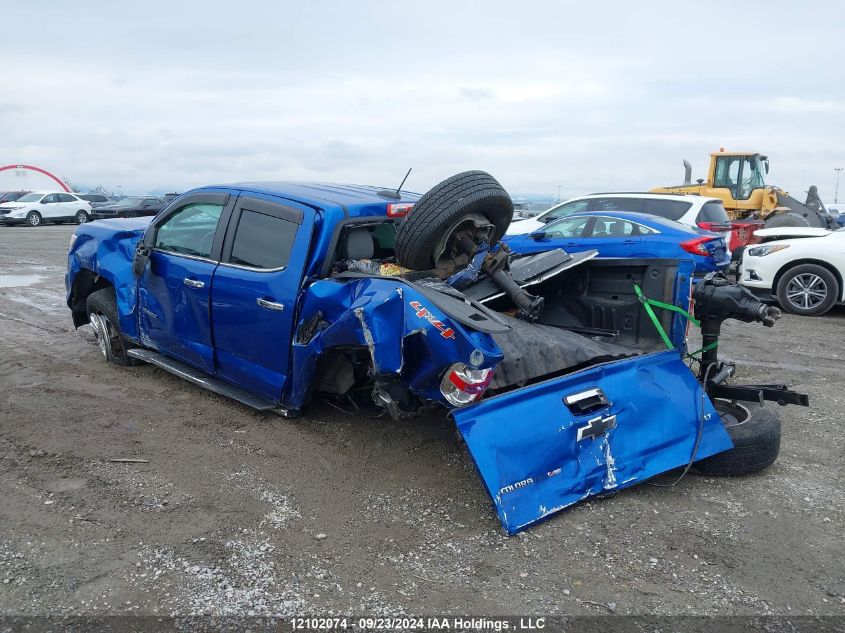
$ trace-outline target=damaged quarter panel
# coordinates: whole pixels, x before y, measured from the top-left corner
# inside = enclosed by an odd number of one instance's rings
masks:
[[[314,282],[306,289],[293,345],[294,377],[287,403],[291,408],[300,408],[306,400],[319,356],[331,348],[365,347],[369,352],[374,376],[378,379],[403,378],[411,392],[426,400],[445,402],[438,388],[446,366],[443,361],[469,363],[473,350],[480,350],[484,357],[478,368],[492,367],[502,359],[502,354],[491,337],[486,333],[465,329],[441,312],[410,284],[398,279],[365,277],[354,279],[327,279]]]
[[[676,351],[668,351],[609,363],[510,392],[452,412],[506,530],[511,534],[587,497],[632,486],[661,473],[688,464],[700,428],[702,437],[694,458],[700,459],[731,448],[732,443],[713,405]]]

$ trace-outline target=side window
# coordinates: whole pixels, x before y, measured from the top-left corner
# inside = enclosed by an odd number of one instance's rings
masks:
[[[639,235],[643,236],[660,234],[658,230],[639,224],[634,226],[636,230],[635,235]]]
[[[565,218],[546,226],[545,229],[546,236],[552,238],[567,238],[582,237],[589,220],[591,216],[581,216],[572,218]]]
[[[207,203],[192,203],[180,208],[168,217],[157,229],[154,247],[160,250],[181,254],[203,257],[208,257],[210,254],[219,217],[223,209],[222,205]]]
[[[696,219],[696,222],[708,222],[724,224],[728,224],[730,221],[729,217],[722,203],[718,201],[707,201],[702,207]]]
[[[73,202],[78,200],[73,196],[68,194],[57,194],[59,203],[60,202]]]
[[[636,232],[636,225],[631,222],[621,219],[605,217],[597,217],[591,233],[588,237],[596,237],[601,238],[633,236]]]
[[[145,199],[143,202],[143,207],[148,207],[146,208],[154,207],[159,205],[159,201],[155,199]]]
[[[634,198],[624,198],[614,197],[612,198],[594,198],[591,207],[592,211],[606,212],[607,211],[623,211],[638,212],[642,209],[643,203],[642,199]]]
[[[547,223],[567,216],[574,213],[587,210],[590,200],[576,200],[559,206],[549,211],[541,220]]]
[[[47,203],[54,203],[58,202],[58,194],[52,194],[45,196],[42,200],[42,202]]]
[[[692,202],[687,202],[675,200],[654,200],[650,199],[644,201],[644,212],[653,215],[676,221],[680,219],[692,206]]]
[[[244,208],[241,212],[234,238],[229,263],[261,269],[278,269],[287,265],[293,246],[298,224],[288,220]]]

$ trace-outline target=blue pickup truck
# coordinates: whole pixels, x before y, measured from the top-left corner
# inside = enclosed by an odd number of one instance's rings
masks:
[[[559,250],[517,257],[499,242],[514,211],[508,195],[487,173],[466,171],[442,183],[423,196],[373,187],[301,183],[249,183],[202,187],[179,196],[153,218],[101,220],[79,226],[71,240],[66,278],[67,300],[76,327],[91,324],[105,360],[121,365],[151,364],[258,409],[294,417],[315,397],[344,402],[366,395],[367,404],[399,419],[436,407],[450,411],[507,531],[513,533],[588,496],[624,488],[673,469],[693,466],[722,475],[759,470],[775,460],[780,439],[776,416],[760,405],[764,398],[791,401],[793,394],[781,386],[727,387],[731,367],[706,354],[707,373],[697,377],[683,361],[686,321],[680,311],[653,309],[643,298],[688,310],[692,261],[648,259],[595,259],[595,251],[571,255]],[[701,320],[719,324],[726,318],[772,322],[770,309],[742,295],[739,287],[717,281],[699,284]],[[755,420],[766,426],[766,447],[756,437],[744,440],[733,429],[753,429]],[[720,397],[717,389],[735,389]]]

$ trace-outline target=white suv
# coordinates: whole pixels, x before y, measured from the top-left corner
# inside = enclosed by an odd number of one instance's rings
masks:
[[[576,212],[628,211],[649,214],[676,221],[685,225],[725,233],[726,245],[731,243],[731,222],[720,199],[693,195],[642,193],[599,193],[568,200],[551,208],[532,219],[514,219],[507,231],[508,236],[529,233],[539,230],[548,223]]]
[[[17,224],[25,224],[31,226],[38,226],[47,221],[58,223],[73,221],[79,224],[89,221],[91,210],[91,204],[71,193],[65,192],[40,191],[29,193],[12,202],[0,204],[0,222],[10,225]]]

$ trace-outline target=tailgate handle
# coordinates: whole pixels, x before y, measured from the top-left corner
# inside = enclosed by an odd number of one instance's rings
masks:
[[[569,395],[563,399],[565,405],[569,408],[572,413],[577,415],[586,414],[609,406],[609,401],[603,391],[599,388],[593,388],[585,391]]]

